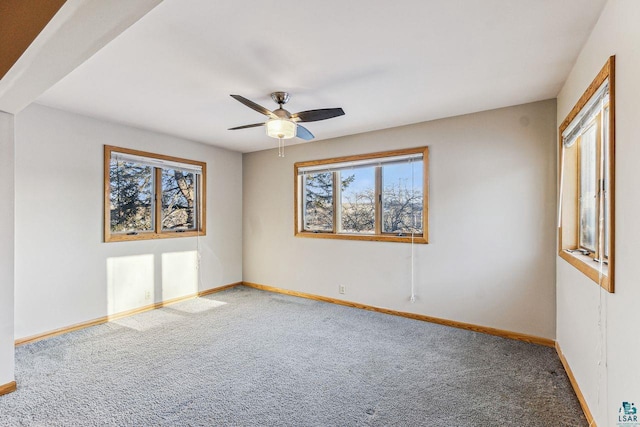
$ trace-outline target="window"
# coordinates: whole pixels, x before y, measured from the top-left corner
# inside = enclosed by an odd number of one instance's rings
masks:
[[[428,147],[409,149],[296,163],[294,167],[295,183],[295,236],[302,237],[427,243]]]
[[[206,167],[205,163],[110,146],[105,146],[105,205],[104,236],[105,242],[205,235],[205,196]]]
[[[560,160],[559,245],[559,255],[609,292],[613,292],[614,226],[614,96],[614,57],[612,56],[560,126]]]

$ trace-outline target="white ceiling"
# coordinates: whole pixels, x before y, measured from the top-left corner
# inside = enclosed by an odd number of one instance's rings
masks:
[[[555,98],[607,0],[409,0],[383,1],[351,0],[299,1],[295,2],[246,0],[165,0],[37,99],[38,103],[99,118],[166,133],[242,152],[274,148],[278,142],[266,136],[262,127],[228,132],[229,127],[264,121],[265,117],[232,99],[228,94],[240,94],[270,109],[278,108],[269,97],[270,91],[290,91],[292,98],[285,108],[292,112],[318,108],[342,107],[347,115],[305,125],[319,140],[551,98]]]

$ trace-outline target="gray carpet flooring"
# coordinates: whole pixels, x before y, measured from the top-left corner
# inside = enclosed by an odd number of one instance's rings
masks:
[[[0,426],[435,426],[584,426],[588,425],[554,349],[419,321],[240,287],[16,348],[17,392],[0,397]]]

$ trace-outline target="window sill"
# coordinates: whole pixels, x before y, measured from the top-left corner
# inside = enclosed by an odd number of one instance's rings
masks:
[[[186,231],[184,232],[166,232],[162,233],[144,232],[136,234],[106,234],[104,241],[107,242],[135,241],[142,240],[154,240],[159,239],[174,238],[206,236],[205,231]]]
[[[613,283],[609,276],[609,268],[608,264],[602,264],[602,275],[600,272],[600,263],[594,261],[591,257],[577,253],[571,253],[565,249],[560,251],[559,252],[559,256],[577,269],[608,292],[612,293],[614,292]]]
[[[296,232],[295,237],[328,239],[349,240],[374,241],[389,242],[411,243],[422,244],[427,244],[428,242],[426,236],[421,235],[412,237],[411,235],[404,236],[390,235],[377,235],[369,234],[371,235],[357,234],[324,233],[304,232]]]

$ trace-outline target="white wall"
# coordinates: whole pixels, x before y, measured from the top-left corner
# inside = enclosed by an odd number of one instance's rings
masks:
[[[243,278],[247,281],[398,310],[411,312],[555,339],[555,158],[555,101],[551,100],[425,123],[288,147],[283,160],[272,150],[246,154],[243,161],[244,253]],[[430,147],[430,245],[415,245],[417,302],[410,303],[410,265],[411,244],[295,238],[293,228],[293,162],[411,147],[423,145]],[[338,284],[346,284],[346,295],[338,294]]]
[[[557,338],[589,406],[599,426],[614,426],[618,421],[618,411],[623,400],[640,404],[640,336],[638,330],[640,323],[640,264],[637,250],[640,239],[640,223],[637,218],[640,207],[638,165],[640,161],[640,105],[638,101],[640,92],[640,3],[636,0],[610,0],[605,7],[599,20],[558,97],[558,124],[563,120],[610,55],[616,54],[616,238],[615,247],[616,261],[615,294],[608,294],[561,258],[557,257]]]
[[[0,184],[0,235],[0,387],[14,380],[14,116],[0,111]]]
[[[169,136],[118,125],[33,104],[16,116],[16,125],[15,326],[16,339],[26,337],[201,290],[217,287],[242,280],[242,171],[242,158],[240,154]],[[207,235],[200,238],[182,238],[129,242],[103,243],[103,145],[113,145],[207,162]],[[201,253],[201,267],[198,275],[196,253]]]

